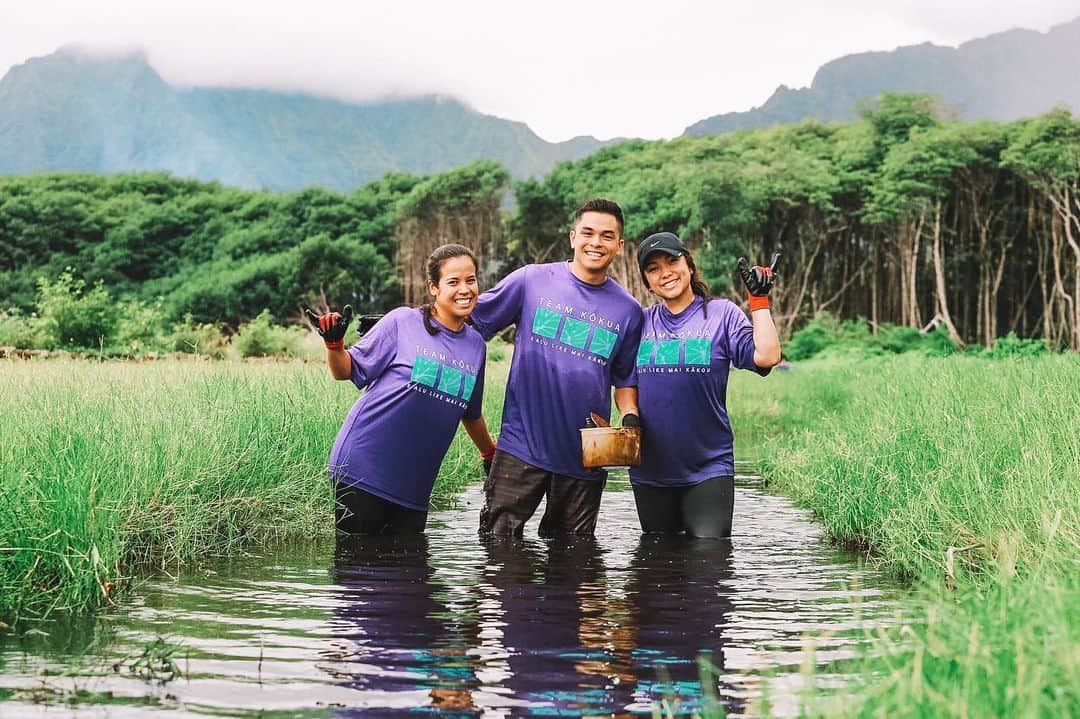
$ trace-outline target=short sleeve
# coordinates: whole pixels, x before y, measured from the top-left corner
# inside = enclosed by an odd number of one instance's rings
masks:
[[[381,319],[355,344],[347,350],[350,357],[352,366],[351,379],[358,389],[363,389],[380,376],[392,364],[397,352],[397,324],[402,313],[408,310],[400,310],[389,313]]]
[[[527,267],[523,267],[508,275],[491,289],[481,294],[471,314],[473,325],[485,340],[489,340],[497,333],[518,321],[523,306]]]

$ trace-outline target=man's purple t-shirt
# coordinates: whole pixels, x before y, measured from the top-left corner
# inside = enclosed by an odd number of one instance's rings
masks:
[[[604,479],[606,473],[583,468],[580,433],[590,412],[610,417],[612,387],[636,386],[635,360],[642,322],[642,308],[630,294],[610,278],[595,286],[574,276],[567,262],[523,266],[481,295],[471,317],[485,340],[512,324],[517,324],[515,347],[506,392],[498,448],[529,464],[557,474],[584,479]]]
[[[476,419],[481,416],[486,345],[479,333],[467,325],[456,333],[432,319],[439,332],[431,336],[424,327],[420,309],[398,308],[388,313],[348,351],[352,364],[352,380],[358,389],[367,389],[350,410],[339,432],[329,459],[330,474],[345,484],[358,487],[394,503],[414,510],[427,511],[434,481],[461,418]]]
[[[630,469],[631,483],[658,486],[684,486],[696,484],[714,477],[734,474],[733,437],[726,409],[726,389],[730,367],[753,370],[765,376],[770,371],[754,365],[753,327],[739,306],[726,299],[710,299],[706,318],[704,300],[696,296],[691,305],[675,316],[662,303],[647,308],[636,362],[639,386],[639,404],[643,424],[642,459],[640,466]]]

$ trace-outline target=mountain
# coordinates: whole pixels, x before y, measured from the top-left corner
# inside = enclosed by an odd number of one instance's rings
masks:
[[[517,177],[542,175],[559,161],[583,157],[605,144],[589,136],[558,143],[545,142],[525,125],[476,112],[455,99],[434,96],[359,104],[301,94],[246,89],[178,88],[166,83],[141,53],[107,56],[67,48],[14,67],[0,81],[0,174],[69,169],[104,172],[150,169],[250,188],[291,189],[315,184],[347,191],[395,170],[420,174],[442,171],[483,157],[499,160]]]
[[[747,111],[722,114],[699,121],[685,130],[685,135],[702,135],[795,122],[811,117],[828,122],[854,120],[858,102],[886,91],[931,93],[939,96],[963,118],[972,120],[986,118],[1007,121],[1043,113],[1058,105],[1065,105],[1075,112],[1080,111],[1080,86],[1075,71],[1080,62],[1080,17],[1042,33],[1029,30],[1011,30],[964,43],[957,48],[943,47],[928,43],[900,48],[890,52],[867,52],[841,57],[820,67],[809,88],[793,89],[781,85],[763,105]]]

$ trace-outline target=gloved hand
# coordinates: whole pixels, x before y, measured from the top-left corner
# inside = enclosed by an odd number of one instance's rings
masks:
[[[776,276],[776,268],[781,253],[774,253],[771,263],[768,267],[757,266],[749,267],[745,258],[740,258],[738,262],[738,272],[749,293],[749,303],[751,311],[769,307],[768,294],[774,284]]]
[[[342,313],[332,312],[322,315],[316,315],[311,309],[305,309],[305,313],[323,339],[327,349],[336,350],[343,349],[343,339],[353,316],[351,305],[345,305]]]
[[[493,458],[495,451],[494,447],[491,451],[487,452],[481,453],[482,460],[485,476],[490,476]]]
[[[628,413],[623,415],[621,419],[622,427],[642,427],[639,415],[635,413]]]

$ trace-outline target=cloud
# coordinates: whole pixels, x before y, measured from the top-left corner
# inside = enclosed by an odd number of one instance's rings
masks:
[[[871,3],[841,0],[813,4],[784,0],[761,3],[703,3],[681,0],[640,6],[612,0],[585,3],[556,0],[528,5],[491,0],[454,2],[413,0],[379,3],[321,0],[258,2],[190,1],[149,3],[129,0],[99,0],[93,3],[37,0],[9,13],[0,32],[0,69],[73,42],[107,51],[142,47],[155,68],[170,82],[183,85],[250,86],[321,94],[352,100],[430,93],[456,96],[481,111],[525,122],[547,140],[561,140],[575,135],[669,137],[703,117],[761,104],[778,85],[805,86],[821,64],[844,54],[927,41],[955,43],[1014,25],[1048,24],[1065,13],[1065,2],[1014,5],[996,0],[962,3],[959,11],[943,10],[930,3]]]

